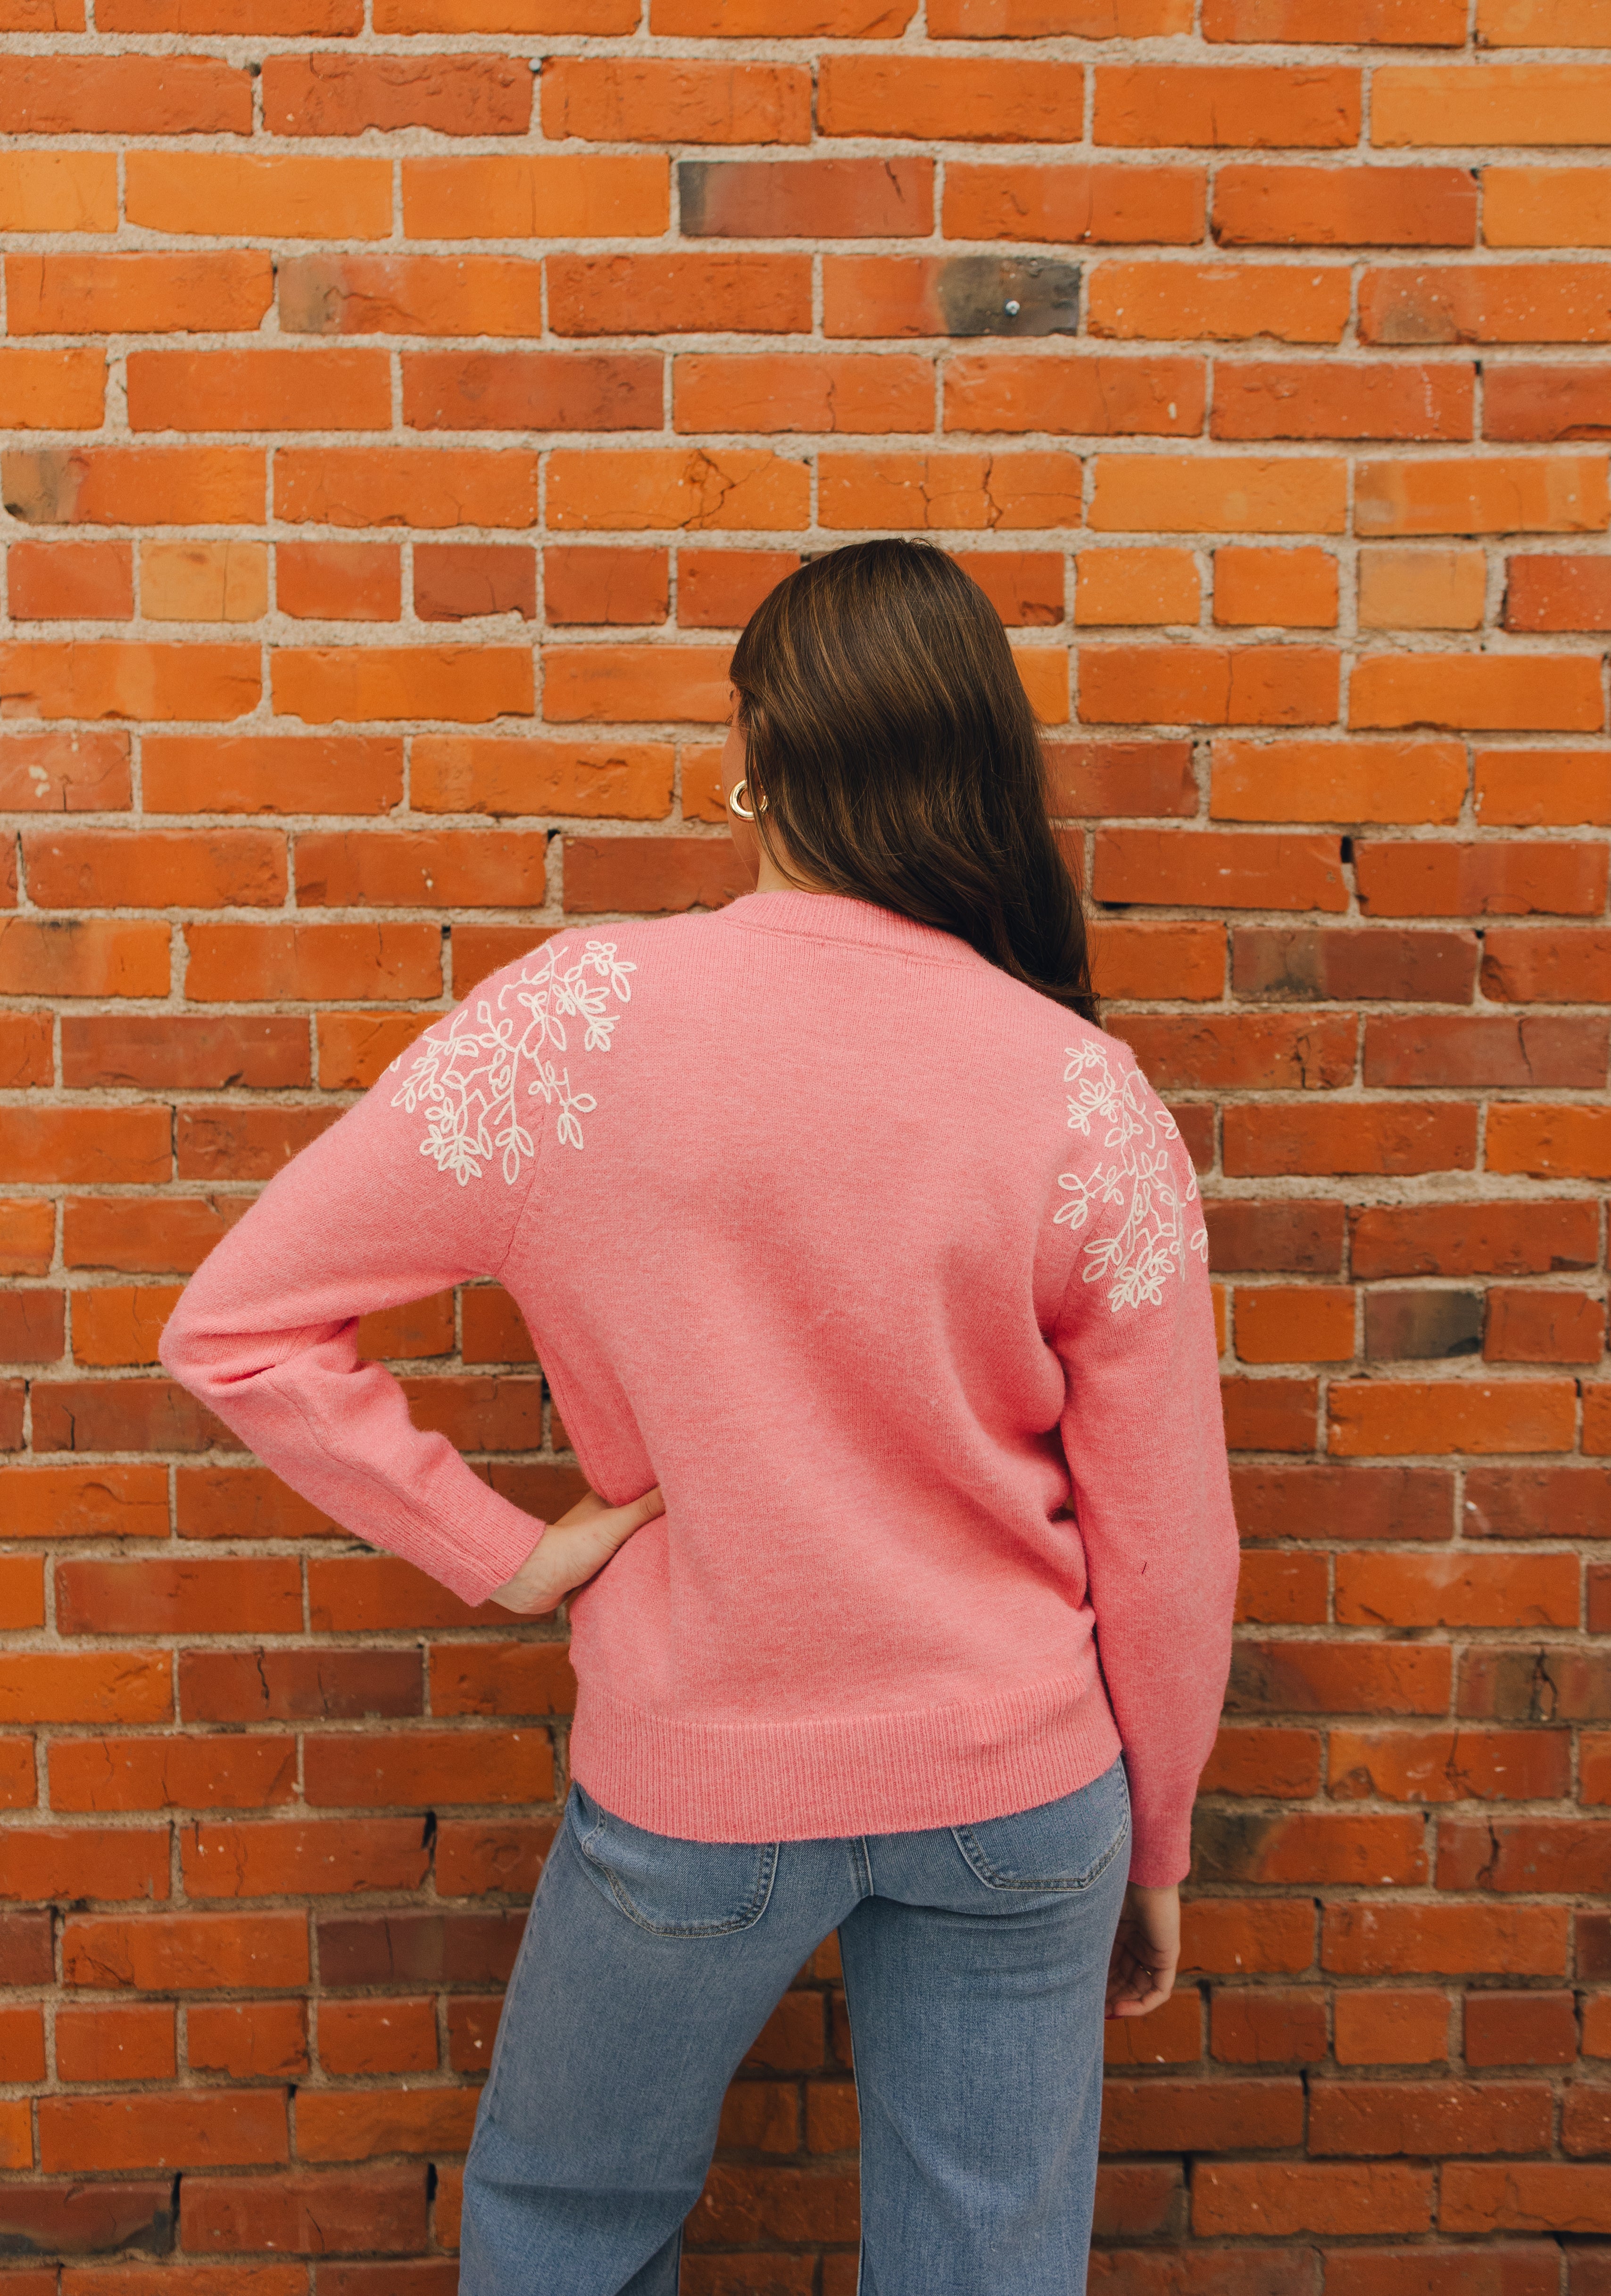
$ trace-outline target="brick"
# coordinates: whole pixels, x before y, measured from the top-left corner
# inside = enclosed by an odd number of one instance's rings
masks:
[[[1325,1998],[1319,1993],[1278,1988],[1215,1988],[1211,2012],[1211,2050],[1220,2062],[1242,2064],[1287,2065],[1322,2061],[1328,2052]],[[1197,2091],[1198,2095],[1212,2098],[1212,2091]]]
[[[1342,532],[1344,521],[1345,465],[1334,458],[1312,459],[1129,455],[1098,457],[1089,521],[1095,529],[1112,531],[1254,531],[1272,533]]]
[[[334,1894],[419,1888],[430,1863],[429,1844],[419,1819],[406,1817],[236,1824],[221,1821],[192,1823],[180,1831],[180,1850],[186,1894],[193,1899]]]
[[[1484,618],[1487,569],[1485,554],[1480,548],[1413,549],[1369,545],[1360,552],[1358,613],[1361,629],[1476,629]]]
[[[602,720],[644,723],[678,719],[713,725],[725,723],[729,710],[725,669],[729,656],[727,647],[659,647],[621,645],[548,649],[544,657],[544,707],[549,722],[596,722]]]
[[[1474,370],[1466,364],[1375,365],[1329,359],[1321,365],[1253,361],[1217,368],[1210,431],[1217,440],[1350,439],[1465,440],[1473,436],[1475,417]]]
[[[275,651],[272,667],[275,711],[313,724],[421,718],[482,724],[503,715],[530,716],[536,705],[530,654],[522,647],[442,646],[281,648]]]
[[[1064,523],[1077,512],[1081,468],[1074,458],[1055,454],[865,454],[824,455],[818,460],[819,523],[841,530],[905,525],[915,529],[1008,531],[1041,529]]]
[[[1611,628],[1611,586],[1607,578],[1607,561],[1589,556],[1538,555],[1512,558],[1508,562],[1505,609],[1506,627],[1522,630],[1590,630]]]
[[[12,428],[95,429],[103,420],[106,365],[103,350],[95,347],[50,349],[15,345],[0,348],[0,420]]]
[[[862,433],[928,430],[933,420],[933,373],[928,358],[914,356],[793,349],[767,357],[689,353],[676,359],[674,370],[674,427],[680,431],[737,429],[774,434],[788,431]]]
[[[1212,648],[1204,645],[1084,647],[1079,655],[1080,717],[1093,724],[1296,725],[1329,723],[1337,711],[1338,657],[1327,648],[1286,645]],[[1342,906],[1330,897],[1343,889],[1328,869],[1319,906]],[[1289,906],[1291,901],[1261,901],[1233,906]]]
[[[1598,1363],[1606,1349],[1606,1303],[1577,1292],[1496,1290],[1489,1295],[1489,1316],[1484,1352],[1489,1361],[1578,1363]]]
[[[1309,0],[1209,0],[1203,19],[1203,37],[1212,41],[1237,41],[1369,43],[1463,46],[1466,37],[1466,20],[1454,0],[1432,0],[1432,4],[1421,4],[1419,0],[1352,0],[1340,11]]]
[[[856,237],[923,234],[931,228],[933,163],[900,159],[892,163],[828,160],[810,162],[682,162],[678,169],[683,232],[693,235]]]
[[[810,275],[809,259],[798,256],[691,253],[663,256],[549,257],[547,265],[550,324],[559,335],[693,332],[802,332],[810,326]]]
[[[1243,1727],[1221,1726],[1214,1749],[1201,1775],[1201,1792],[1309,1799],[1318,1792],[1320,1774],[1320,1739],[1318,1732],[1255,1726]]]
[[[56,2068],[61,2079],[84,2083],[143,2079],[173,2079],[177,2068],[175,2012],[171,2006],[152,2004],[88,2008],[62,2005],[58,2008],[55,2027]]]
[[[1199,615],[1201,582],[1195,554],[1187,548],[1120,546],[1084,551],[1078,556],[1074,620],[1082,627],[1168,623],[1195,625]]]
[[[1591,1088],[1604,1081],[1607,1037],[1599,1022],[1582,1023],[1563,1016],[1483,1017],[1429,1015],[1410,1020],[1373,1016],[1367,1021],[1363,1070],[1365,1083],[1375,1086],[1559,1086]]]
[[[1342,146],[1356,143],[1360,122],[1360,78],[1356,70],[1313,66],[1300,71],[1277,66],[1144,65],[1100,66],[1096,74],[1095,142],[1099,145],[1267,147],[1283,145]]]
[[[13,544],[8,554],[8,587],[12,611],[16,619],[82,619],[126,620],[133,615],[133,555],[129,543],[111,541],[70,544],[21,541]]]
[[[1604,715],[1595,662],[1583,656],[1371,655],[1357,663],[1351,681],[1348,723],[1354,727],[1404,727],[1420,725],[1479,729],[1599,731]]]
[[[535,1888],[555,1829],[554,1820],[497,1824],[448,1819],[439,1826],[435,1858],[438,1890],[443,1897],[469,1897],[496,1891],[528,1896]]]
[[[594,815],[659,820],[670,809],[673,753],[668,743],[634,742],[620,743],[440,736],[416,738],[413,748],[412,802],[420,810],[460,813]]]
[[[1467,1994],[1464,2007],[1465,2055],[1472,2066],[1569,2064],[1577,2055],[1577,2028],[1574,2000],[1571,1993],[1533,1991],[1512,1993],[1483,1991]]]
[[[1458,819],[1467,785],[1464,747],[1451,742],[1391,742],[1278,741],[1262,743],[1228,740],[1214,742],[1211,811],[1214,818],[1268,822],[1452,822]],[[1408,994],[1407,983],[1392,993]]]
[[[182,2185],[180,2234],[186,2253],[274,2251],[290,2255],[337,2256],[356,2251],[404,2254],[426,2245],[426,2172],[423,2168],[402,2167],[344,2175],[304,2170],[267,2177],[186,2176]]]
[[[183,1110],[178,1118],[176,1163],[179,1177],[210,1180],[267,1179],[334,1121],[340,1111],[331,1108],[229,1106],[215,1103],[208,1107]]]
[[[1334,2000],[1334,2051],[1339,2065],[1421,2064],[1444,2062],[1449,2054],[1450,1996],[1438,1990],[1374,1988],[1338,1990]]]
[[[1238,996],[1296,1000],[1350,1001],[1410,997],[1426,1002],[1470,1002],[1480,948],[1474,933],[1288,927],[1250,927],[1237,931],[1232,936],[1233,984]]]
[[[586,452],[555,451],[547,459],[547,515],[550,530],[751,530],[795,527],[805,522],[810,476],[804,464],[762,450],[721,448],[714,455],[694,449],[621,450],[594,448]]]
[[[388,237],[391,228],[390,167],[381,158],[272,156],[190,150],[177,152],[136,148],[125,153],[127,220],[165,234],[275,239],[369,239]]]
[[[300,2158],[312,2162],[357,2161],[398,2152],[461,2152],[467,2149],[479,2096],[473,2088],[417,2087],[391,2090],[372,2088],[344,2093],[305,2087],[299,2094],[297,2107],[297,2144]]]
[[[259,448],[136,447],[7,453],[3,460],[7,505],[15,516],[40,524],[253,522],[261,519],[265,500],[263,459]]]
[[[823,264],[823,324],[827,336],[948,336],[954,339],[995,335],[1021,339],[1074,333],[1079,321],[1080,267],[1040,257],[953,256],[829,256]]]
[[[181,645],[67,642],[0,644],[0,704],[19,715],[47,718],[117,716],[137,719],[187,718],[220,723],[251,713],[261,697],[259,649],[244,645]]]
[[[316,254],[286,258],[278,270],[281,325],[293,334],[464,334],[496,337],[535,333],[540,327],[541,279],[537,264],[512,258]]]
[[[1575,4],[1544,11],[1536,0],[1480,0],[1476,17],[1477,38],[1489,46],[1553,45],[1562,46],[1599,46],[1606,44],[1603,12],[1595,0],[1575,0]],[[1547,27],[1548,44],[1540,37]]]
[[[1479,65],[1391,65],[1379,68],[1373,79],[1371,141],[1377,146],[1437,144],[1575,144],[1596,140],[1606,102],[1611,95],[1611,68],[1593,65],[1508,64],[1485,60]]]
[[[5,1682],[0,1688],[0,1722],[134,1723],[167,1721],[172,1716],[171,1660],[167,1652],[44,1652],[14,1651],[8,1655]]]
[[[667,618],[670,603],[669,553],[659,548],[604,545],[561,546],[544,552],[545,609],[549,621],[566,624],[633,625],[660,624]]]
[[[567,55],[552,61],[542,78],[542,127],[549,142],[575,136],[595,141],[691,144],[802,144],[810,139],[810,91],[809,72],[795,65],[708,63],[697,59],[586,58]],[[890,133],[883,123],[875,133]]]
[[[137,1228],[133,1228],[118,1199],[70,1198],[65,1207],[63,1259],[69,1267],[103,1268],[138,1274],[192,1272],[248,1206],[244,1201],[174,1196],[147,1208]],[[226,1033],[251,1034],[252,1022],[225,1023]]]
[[[336,1651],[275,1649],[252,1652],[185,1651],[179,1656],[180,1700],[186,1719],[227,1722],[311,1719],[363,1719],[420,1714],[423,1710],[423,1659],[418,1650],[348,1649]]]
[[[272,431],[383,430],[390,427],[390,366],[384,352],[357,349],[308,350],[287,349],[240,351],[136,351],[127,363],[128,419],[133,430]],[[181,510],[174,514],[183,519],[195,514]]]
[[[396,620],[400,613],[400,554],[394,545],[360,543],[279,543],[275,549],[276,601],[282,611],[296,619],[325,619]]]
[[[1329,1017],[1318,1022],[1302,1016],[1247,1013],[1185,1017],[1128,1016],[1112,1022],[1113,1032],[1130,1044],[1149,1081],[1160,1093],[1203,1088],[1286,1087],[1311,1090],[1336,1088],[1351,1083],[1354,1073],[1355,1024],[1352,1016]]]
[[[1499,1173],[1524,1173],[1534,1177],[1611,1178],[1611,1121],[1604,1107],[1508,1103],[1491,1109],[1485,1144],[1487,1168]]]
[[[284,839],[276,831],[232,829],[195,832],[37,830],[24,832],[24,863],[31,898],[53,908],[150,905],[192,908],[282,905],[287,883]]]
[[[1597,1258],[1597,1227],[1585,1204],[1491,1201],[1472,1205],[1366,1208],[1351,1215],[1351,1265],[1356,1276],[1366,1279],[1397,1275],[1525,1275],[1592,1267]]]
[[[1266,337],[1295,343],[1336,343],[1348,323],[1349,279],[1342,266],[1289,268],[1262,265],[1255,271],[1233,264],[1199,266],[1180,262],[1125,262],[1109,258],[1091,275],[1089,295],[1089,328],[1093,335],[1117,339],[1240,340]]]
[[[1368,1360],[1383,1361],[1448,1357],[1475,1354],[1481,1350],[1484,1303],[1482,1293],[1440,1289],[1406,1292],[1374,1292],[1367,1295],[1365,1305],[1365,1351]]]
[[[1566,366],[1521,363],[1490,371],[1484,388],[1484,435],[1491,439],[1555,440],[1602,438],[1611,433],[1611,366],[1589,363]]]
[[[1461,343],[1597,342],[1611,340],[1605,264],[1506,265],[1495,262],[1457,268],[1407,266],[1365,272],[1359,286],[1358,320],[1360,340],[1366,343],[1397,346]]]
[[[689,838],[661,839],[620,838],[595,841],[568,836],[565,840],[565,906],[567,913],[580,914],[629,910],[653,913],[697,906],[717,907],[750,886],[727,842]]]
[[[1259,1363],[1339,1362],[1351,1360],[1354,1353],[1354,1295],[1349,1287],[1264,1287],[1254,1289],[1238,1288],[1235,1295],[1236,1351],[1241,1361]]]
[[[666,228],[669,209],[669,162],[662,156],[535,153],[405,158],[401,168],[403,221],[407,237],[434,240],[659,236]],[[682,229],[689,232],[685,191]]]
[[[9,324],[12,334],[256,331],[273,298],[273,274],[267,252],[244,250],[204,253],[14,256],[5,258],[4,275]]]
[[[1135,924],[1110,920],[1100,922],[1093,937],[1092,964],[1100,996],[1125,999],[1163,998],[1213,999],[1221,994],[1224,973],[1224,929],[1208,922],[1164,925]]]
[[[1120,5],[1107,5],[1107,0],[939,0],[928,29],[937,37],[991,38],[1064,36],[1100,38],[1138,38],[1183,32],[1189,29],[1189,16],[1181,0],[1120,0]]]
[[[818,128],[826,135],[862,135],[938,141],[1064,143],[1078,140],[1084,112],[1085,72],[1079,64],[997,59],[892,55],[867,58],[829,53],[820,66],[817,107]]]
[[[1563,1820],[1514,1818],[1497,1814],[1481,1822],[1451,1818],[1441,1827],[1438,1864],[1439,1888],[1533,1892],[1542,1890],[1605,1893],[1610,1869],[1611,1826],[1576,1817]]]
[[[127,1918],[70,1914],[63,1933],[62,1964],[66,1983],[86,1989],[207,1990],[221,1988],[296,1988],[308,1982],[307,1916],[294,1913],[266,1913],[246,1915],[187,1912]]]
[[[944,378],[944,427],[948,431],[1013,432],[1040,430],[1095,436],[1194,434],[1201,429],[1205,397],[1204,372],[1199,360],[1186,358],[1131,358],[1072,351],[1056,357],[1025,354],[962,355],[948,362]]]
[[[1210,2085],[1192,2080],[1110,2080],[1104,2092],[1102,2143],[1106,2151],[1120,2152],[1189,2149],[1195,2152],[1291,2144],[1297,2141],[1301,2121],[1301,2091],[1296,2082],[1239,2078]],[[1243,2057],[1237,2062],[1261,2062]]]
[[[201,1737],[80,1739],[53,1743],[48,1751],[52,1808],[61,1810],[182,1808],[257,1808],[291,1799],[297,1784],[295,1740],[264,1736],[230,1741]]]
[[[1604,457],[1556,455],[1545,463],[1521,456],[1361,462],[1355,471],[1355,530],[1361,535],[1427,535],[1442,533],[1599,531],[1607,521],[1607,467]]]
[[[678,621],[682,627],[742,627],[763,598],[802,561],[793,552],[682,551],[678,557]],[[1000,554],[1004,588],[1012,573],[1025,570],[1017,586],[1023,601],[1015,611],[1002,600],[993,597],[1005,620],[1026,622],[1048,619],[1041,610],[1047,586],[1037,585],[1028,570],[1032,562],[1028,554]]]
[[[1210,1240],[1210,1262],[1221,1274],[1229,1271],[1336,1275],[1341,1272],[1344,1226],[1341,1206],[1295,1201],[1265,1202],[1238,1200],[1206,1203],[1204,1210]]]
[[[390,1998],[383,2002],[325,2003],[321,2005],[318,2022],[319,2059],[327,2070],[343,2076],[436,2070],[439,2060],[435,2005],[430,1999],[407,2000]],[[355,2244],[368,2248],[374,2244],[367,2239]]]
[[[229,2091],[215,2088],[203,2092],[170,2091],[163,2095],[161,2112],[153,2113],[147,2098],[140,2094],[41,2098],[39,2108],[40,2166],[49,2171],[248,2165],[282,2161],[289,2157],[284,2093],[273,2090]]]
[[[14,734],[0,739],[0,795],[7,811],[61,813],[126,811],[131,801],[128,735],[121,731],[84,729]],[[13,545],[10,561],[14,572],[18,545]],[[74,545],[68,549],[105,547],[101,545]]]
[[[305,2006],[300,2001],[213,2005],[193,2002],[186,2011],[188,2063],[193,2070],[221,2072],[233,2079],[292,2079],[308,2070]]]
[[[1595,1469],[1476,1469],[1467,1473],[1463,1527],[1466,1537],[1520,1538],[1611,1538],[1611,1474]],[[1566,1692],[1557,1689],[1550,1695],[1563,1700]],[[1480,1654],[1472,1653],[1469,1664],[1475,1667]],[[1504,1654],[1495,1653],[1496,1665]],[[1553,1293],[1533,1296],[1560,1297]]]
[[[168,1895],[168,1847],[166,1829],[40,1828],[9,1827],[3,1891],[6,1898],[25,1900],[157,1900]]]
[[[533,78],[524,58],[473,54],[344,54],[333,52],[271,56],[265,61],[261,82],[264,122],[270,135],[333,136],[423,127],[448,135],[523,135],[530,121]]]
[[[1218,1899],[1189,1901],[1183,1909],[1181,1967],[1185,1972],[1298,1974],[1310,1967],[1313,1960],[1315,1923],[1312,1906],[1290,1901]]]
[[[304,1744],[305,1793],[313,1807],[372,1807],[544,1800],[553,1796],[554,1775],[552,1745],[546,1733],[498,1731],[466,1734],[438,1731],[383,1736],[308,1738]]]
[[[250,79],[244,70],[210,57],[178,54],[74,55],[62,53],[13,55],[0,65],[0,100],[11,133],[103,135],[218,133],[251,134],[252,107]]]
[[[1322,2155],[1414,2153],[1418,2155],[1535,2152],[1549,2144],[1551,2100],[1549,2087],[1539,2082],[1361,2083],[1338,2079],[1315,2084],[1308,2140],[1311,2152]]]
[[[1611,981],[1611,935],[1600,931],[1541,932],[1535,930],[1508,932],[1500,928],[1485,934],[1483,971],[1484,993],[1499,1002],[1596,1002],[1603,1000],[1605,982]]]
[[[1477,1454],[1568,1450],[1573,1445],[1574,1392],[1570,1382],[1444,1382],[1362,1381],[1334,1384],[1330,1391],[1332,1423],[1330,1447],[1335,1456],[1393,1456],[1414,1452],[1469,1452]]]
[[[1383,2164],[1357,2168],[1327,2163],[1203,2163],[1193,2177],[1192,2231],[1205,2237],[1256,2234],[1288,2237],[1303,2233],[1346,2234],[1368,2228],[1378,2234],[1428,2231],[1432,2222],[1433,2181],[1430,2170]]]
[[[1229,545],[1216,550],[1214,561],[1213,618],[1221,626],[1334,627],[1337,619],[1338,591],[1337,561],[1325,549],[1268,550]]]
[[[0,228],[18,234],[117,230],[116,164],[114,155],[81,150],[41,152],[20,148],[7,152],[0,160]]]
[[[1231,1450],[1311,1451],[1315,1443],[1318,1384],[1313,1379],[1221,1379],[1221,1396],[1227,1442]],[[1268,1563],[1256,1573],[1245,1565],[1241,1617],[1285,1623],[1313,1622],[1325,1615],[1323,1571],[1313,1567],[1317,1558],[1306,1558],[1282,1567]]]
[[[537,523],[538,456],[526,452],[460,448],[446,454],[420,447],[290,448],[275,455],[275,513],[282,521],[350,527],[395,525],[437,529],[464,524],[516,530]]]
[[[1328,1791],[1335,1799],[1438,1802],[1484,1800],[1558,1799],[1569,1790],[1569,1751],[1566,1732],[1426,1731],[1331,1732],[1328,1749]]]
[[[242,1558],[227,1561],[71,1561],[57,1564],[58,1625],[63,1633],[180,1634],[218,1632],[224,1624],[234,1633],[299,1631],[301,1621],[300,1571],[293,1561]]]
[[[504,1626],[508,1615],[491,1603],[471,1608],[415,1565],[393,1557],[363,1554],[316,1559],[308,1569],[309,1619],[316,1632],[373,1631],[421,1627]]]
[[[1428,1878],[1425,1819],[1414,1816],[1377,1816],[1358,1817],[1342,1812],[1272,1814],[1202,1810],[1195,1821],[1194,1875],[1211,1882],[1369,1883],[1419,1883]]]
[[[402,357],[404,418],[414,430],[499,430],[625,429],[660,425],[662,360],[658,356],[627,352],[601,355],[568,351],[405,351]],[[484,514],[468,523],[499,523]]]
[[[1200,168],[1162,165],[1139,168],[1108,162],[1032,165],[953,161],[946,168],[942,226],[948,240],[985,239],[1079,243],[1194,243],[1204,235],[1206,173]]]
[[[8,1108],[0,1112],[0,1142],[11,1179],[21,1183],[82,1182],[103,1185],[152,1184],[165,1181],[171,1172],[166,1111],[144,1106],[117,1109],[93,1107],[41,1109]]]
[[[170,1381],[116,1378],[37,1380],[33,1386],[35,1450],[41,1452],[65,1450],[203,1450],[218,1446],[232,1448],[234,1441],[204,1408]]]
[[[144,809],[157,814],[223,813],[381,815],[393,809],[402,794],[402,744],[387,737],[228,736],[210,739],[152,735],[143,746]]]
[[[1600,246],[1611,245],[1611,216],[1605,170],[1598,167],[1487,168],[1483,176],[1484,244],[1496,247]]]
[[[1467,170],[1451,167],[1356,167],[1274,166],[1232,162],[1218,170],[1214,187],[1213,236],[1220,245],[1473,246],[1476,236],[1477,186]]]
[[[1115,830],[1097,832],[1092,889],[1097,900],[1163,903],[1182,906],[1343,907],[1346,900],[1335,840],[1262,836],[1232,832],[1179,832],[1163,830]]]

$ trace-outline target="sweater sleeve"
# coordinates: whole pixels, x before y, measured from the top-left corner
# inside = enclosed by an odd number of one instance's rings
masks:
[[[195,1274],[168,1324],[160,1348],[164,1368],[199,1398],[283,1480],[358,1537],[414,1562],[470,1603],[479,1603],[510,1576],[539,1539],[544,1526],[487,1487],[442,1435],[415,1429],[397,1379],[358,1354],[355,1330],[360,1315],[415,1300],[471,1277],[497,1275],[509,1251],[536,1167],[537,1118],[456,1089],[473,1060],[452,1059],[489,1011],[485,992],[444,1021],[276,1177]]]
[[[1054,1341],[1067,1375],[1062,1428],[1105,1680],[1125,1755],[1132,1797],[1131,1880],[1147,1887],[1180,1881],[1190,1866],[1190,1815],[1200,1772],[1212,1746],[1228,1675],[1239,1547],[1230,1496],[1204,1226],[1192,1166],[1171,1119],[1133,1067],[1115,1077],[1115,1064],[1100,1056],[1106,1102],[1086,1109],[1087,1150],[1061,1184],[1070,1193],[1058,1215],[1080,1237]]]

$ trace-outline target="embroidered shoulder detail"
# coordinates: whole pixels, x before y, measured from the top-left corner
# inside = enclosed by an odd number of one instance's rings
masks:
[[[505,980],[494,997],[481,997],[426,1033],[416,1045],[389,1065],[391,1072],[412,1062],[391,1105],[427,1110],[427,1132],[419,1150],[464,1186],[500,1153],[504,1181],[514,1185],[523,1160],[535,1156],[535,1140],[522,1119],[523,1102],[535,1096],[559,1109],[555,1130],[560,1142],[580,1150],[584,1144],[579,1118],[597,1106],[593,1094],[573,1090],[568,1071],[548,1055],[568,1051],[567,1020],[583,1022],[583,1050],[609,1052],[618,1016],[605,1010],[612,996],[623,1004],[629,1000],[632,964],[618,957],[614,943],[589,939],[579,956],[571,945],[547,944],[514,978]]]
[[[1164,1281],[1172,1271],[1184,1280],[1188,1250],[1206,1262],[1207,1237],[1204,1225],[1188,1210],[1198,1203],[1196,1184],[1188,1158],[1186,1188],[1179,1187],[1169,1149],[1179,1137],[1177,1127],[1132,1067],[1118,1073],[1101,1045],[1067,1048],[1068,1127],[1088,1139],[1098,1136],[1108,1154],[1087,1174],[1060,1174],[1059,1185],[1070,1193],[1054,1218],[1077,1231],[1085,1226],[1094,1206],[1122,1204],[1125,1215],[1117,1234],[1085,1245],[1084,1282],[1107,1282],[1110,1311],[1163,1302]]]

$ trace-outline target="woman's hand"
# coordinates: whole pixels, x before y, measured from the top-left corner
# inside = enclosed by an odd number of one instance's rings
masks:
[[[1180,1914],[1178,1885],[1147,1889],[1131,1883],[1127,1889],[1112,1954],[1106,1991],[1107,2018],[1139,2018],[1161,2005],[1172,1992],[1180,1951]]]
[[[591,1488],[565,1516],[548,1525],[528,1557],[507,1582],[494,1589],[490,1599],[512,1611],[528,1616],[551,1613],[569,1593],[594,1576],[638,1529],[664,1512],[664,1501],[658,1484],[635,1500],[612,1508]]]

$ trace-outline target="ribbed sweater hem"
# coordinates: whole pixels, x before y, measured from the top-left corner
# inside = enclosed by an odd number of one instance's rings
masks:
[[[838,1838],[976,1823],[1057,1800],[1101,1775],[1120,1754],[1120,1740],[1100,1681],[1087,1677],[1032,1683],[965,1704],[786,1721],[704,1721],[644,1710],[600,1688],[581,1687],[571,1742],[571,1770],[586,1792],[626,1822],[686,1841],[728,1842]]]

